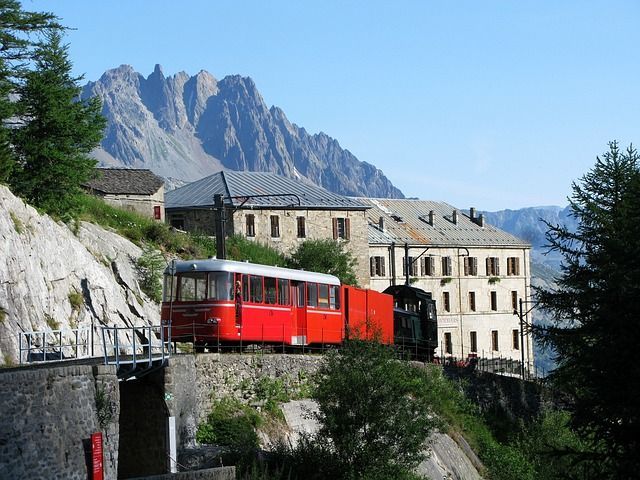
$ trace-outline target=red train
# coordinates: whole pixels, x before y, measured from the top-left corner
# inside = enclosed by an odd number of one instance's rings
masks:
[[[426,331],[427,312],[431,313],[435,323],[435,305],[412,308],[413,312],[424,311],[423,319],[412,323],[407,320],[412,311],[399,315],[396,301],[396,321],[394,326],[394,296],[379,292],[340,284],[339,278],[331,275],[227,260],[207,259],[208,260],[174,261],[165,270],[162,311],[162,324],[170,328],[171,340],[193,342],[197,351],[222,346],[239,346],[253,344],[275,344],[285,346],[305,346],[338,345],[348,338],[374,339],[386,343],[394,343],[394,332],[403,331],[402,344],[420,341],[417,337]],[[406,309],[406,291],[402,301]]]

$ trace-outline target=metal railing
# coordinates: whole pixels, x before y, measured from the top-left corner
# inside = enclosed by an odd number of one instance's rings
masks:
[[[115,365],[120,378],[126,378],[143,375],[153,369],[166,365],[171,353],[170,330],[158,325],[153,326],[119,327],[102,327],[102,334],[104,361],[105,365]]]
[[[89,327],[75,329],[22,332],[19,333],[19,362],[21,365],[27,363],[48,362],[91,357],[90,331]]]

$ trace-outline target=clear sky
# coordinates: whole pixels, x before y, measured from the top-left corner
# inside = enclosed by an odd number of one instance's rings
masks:
[[[324,131],[361,160],[377,166],[406,196],[445,201],[462,209],[472,206],[485,210],[566,204],[571,184],[593,166],[596,156],[605,151],[609,140],[640,143],[640,2],[636,1],[418,0],[414,1],[338,0],[306,1],[123,0],[118,1],[56,0],[23,0],[23,9],[54,12],[73,30],[66,35],[76,72],[94,81],[106,70],[128,63],[146,77],[158,62],[167,76],[183,70],[192,75],[204,69],[220,79],[232,73],[252,77],[267,104],[281,107],[290,120],[312,133]]]

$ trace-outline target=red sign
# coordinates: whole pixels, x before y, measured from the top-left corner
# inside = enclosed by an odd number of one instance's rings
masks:
[[[103,448],[102,433],[98,432],[91,435],[91,445],[92,467],[92,473],[91,480],[103,480]]]

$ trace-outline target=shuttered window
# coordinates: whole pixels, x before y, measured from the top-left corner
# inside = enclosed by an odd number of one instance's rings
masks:
[[[348,218],[337,217],[332,219],[333,227],[333,236],[334,240],[340,239],[349,240],[350,238],[350,219]]]

